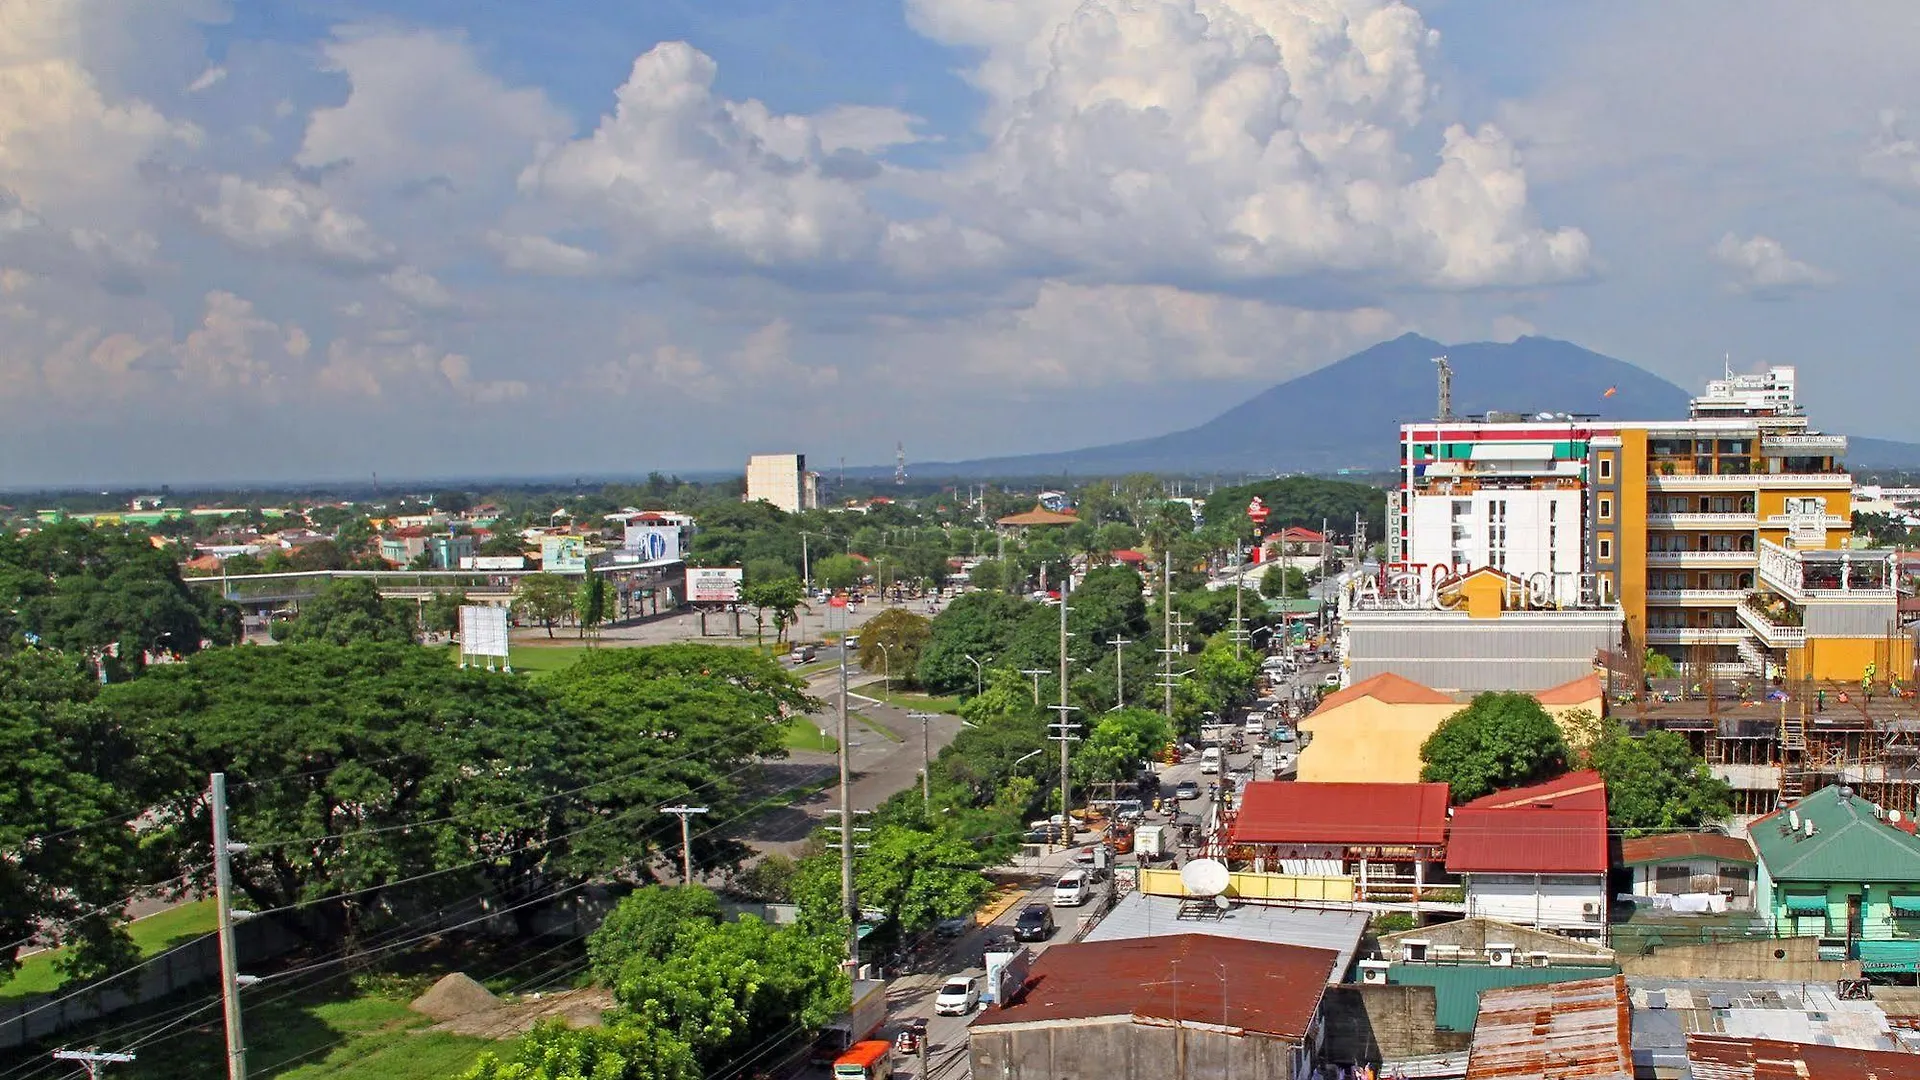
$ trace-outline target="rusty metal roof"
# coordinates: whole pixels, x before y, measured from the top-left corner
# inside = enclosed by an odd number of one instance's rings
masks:
[[[1635,1074],[1631,1051],[1630,1009],[1623,976],[1485,991],[1473,1032],[1466,1080],[1633,1080]]]
[[[1034,960],[1026,988],[1010,1005],[987,1009],[972,1024],[977,1028],[1103,1018],[1215,1025],[1299,1041],[1311,1027],[1337,956],[1334,951],[1196,934],[1174,936],[1066,944],[1049,948]]]
[[[1443,783],[1329,783],[1282,781],[1260,781],[1247,784],[1232,826],[1232,844],[1319,844],[1353,846],[1440,846],[1446,841],[1448,786]]]
[[[1687,1055],[1694,1080],[1913,1080],[1920,1075],[1920,1055],[1899,1051],[1862,1049],[1692,1033],[1687,1036]]]
[[[1621,861],[1624,866],[1699,859],[1713,859],[1723,862],[1753,864],[1757,861],[1751,846],[1744,838],[1708,833],[1671,833],[1624,839],[1621,843]]]

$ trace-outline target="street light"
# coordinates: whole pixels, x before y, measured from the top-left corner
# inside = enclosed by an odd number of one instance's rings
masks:
[[[1045,747],[1035,750],[1018,758],[1013,762],[1011,767],[1016,768],[1025,761],[1030,759],[1044,752]]]
[[[931,761],[930,744],[930,722],[937,714],[922,711],[908,713],[908,719],[919,718],[923,727],[923,767],[922,772],[923,808],[930,808],[930,765]]]
[[[980,696],[982,691],[983,669],[982,663],[969,654],[964,658],[975,665],[976,669],[976,697]],[[991,661],[991,656],[987,659]]]
[[[873,642],[883,651],[883,678],[887,693],[891,695],[890,666],[890,648],[886,642],[877,641]]]

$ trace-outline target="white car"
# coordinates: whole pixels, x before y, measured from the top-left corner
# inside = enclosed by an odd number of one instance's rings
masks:
[[[1064,874],[1055,884],[1052,895],[1052,906],[1082,906],[1090,900],[1090,890],[1088,878],[1084,872],[1076,870]]]
[[[954,975],[948,979],[935,998],[934,1010],[937,1015],[965,1016],[970,1014],[979,1004],[981,979],[977,976]]]
[[[1341,684],[1341,676],[1337,673],[1330,673],[1323,678],[1323,685],[1332,688],[1338,688]]]

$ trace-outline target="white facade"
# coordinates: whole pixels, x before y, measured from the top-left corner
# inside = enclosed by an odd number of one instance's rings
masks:
[[[1755,865],[1735,862],[1726,862],[1710,857],[1676,859],[1631,867],[1633,878],[1631,893],[1637,896],[1676,895],[1715,892],[1727,897],[1729,910],[1753,911],[1755,884]]]
[[[751,455],[747,464],[745,502],[765,501],[789,514],[817,507],[817,474],[807,472],[804,454]]]
[[[1607,900],[1605,875],[1472,874],[1462,875],[1465,881],[1465,916],[1483,917],[1577,937],[1603,937],[1606,924]]]
[[[1536,573],[1578,575],[1584,568],[1583,492],[1576,488],[1494,489],[1458,494],[1415,494],[1410,497],[1411,507],[1405,561],[1421,566],[1444,565],[1477,569],[1490,567],[1524,579]]]

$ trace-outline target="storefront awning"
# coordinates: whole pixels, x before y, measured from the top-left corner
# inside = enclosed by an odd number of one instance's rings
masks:
[[[1797,895],[1789,894],[1784,897],[1785,908],[1789,913],[1804,914],[1824,914],[1827,910],[1827,901],[1825,895]]]
[[[1895,895],[1890,898],[1890,905],[1895,915],[1920,915],[1920,895]]]

